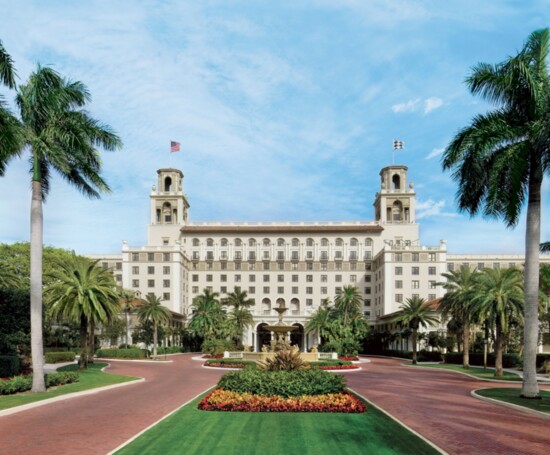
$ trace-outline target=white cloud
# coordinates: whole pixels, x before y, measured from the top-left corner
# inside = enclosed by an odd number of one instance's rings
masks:
[[[443,105],[443,100],[440,98],[435,97],[431,97],[424,100],[424,113],[427,114],[430,112],[439,108]]]
[[[419,219],[435,216],[454,217],[459,216],[455,213],[451,212],[445,212],[441,210],[445,207],[445,200],[443,199],[436,201],[431,198],[425,201],[418,201],[416,205],[416,218]]]
[[[444,152],[445,148],[435,148],[424,158],[430,160],[431,159],[440,155]]]
[[[392,108],[393,112],[397,113],[406,112],[412,112],[416,111],[421,101],[420,97],[416,99],[407,101],[408,102],[393,105]]]

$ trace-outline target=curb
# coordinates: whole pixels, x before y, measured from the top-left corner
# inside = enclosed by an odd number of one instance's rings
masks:
[[[440,368],[435,368],[427,366],[420,365],[416,365],[416,367],[420,367],[426,369],[441,371],[446,371],[448,372],[460,374],[479,381],[488,382],[495,382],[499,383],[514,384],[518,385],[521,384],[521,380],[517,381],[510,380],[494,379],[479,378],[470,374],[463,372],[450,369]],[[402,365],[405,366],[413,366],[411,365]],[[521,378],[518,374],[518,378],[522,379]]]
[[[173,360],[133,360],[127,359],[105,358],[97,358],[97,360],[109,361],[124,362],[138,363],[157,364],[166,364],[173,363]]]
[[[449,455],[449,453],[445,451],[425,437],[407,425],[399,419],[394,416],[365,397],[354,390],[348,387],[348,390],[358,396],[365,401],[371,406],[375,408],[396,422],[421,439],[429,445],[440,453],[444,455]]]
[[[531,415],[548,420],[550,420],[550,414],[545,413],[538,411],[522,406],[491,398],[480,395],[475,392],[487,389],[475,389],[470,392],[471,396],[479,400],[492,404],[509,408],[518,411],[530,414]]]

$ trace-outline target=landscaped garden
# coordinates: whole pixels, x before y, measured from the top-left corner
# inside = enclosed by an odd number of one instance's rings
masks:
[[[525,399],[520,397],[520,390],[516,388],[493,388],[489,389],[476,390],[476,393],[481,396],[528,408],[534,410],[545,413],[550,414],[550,391],[546,390],[541,390],[541,399]]]

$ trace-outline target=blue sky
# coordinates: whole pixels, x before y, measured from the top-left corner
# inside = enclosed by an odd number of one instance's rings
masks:
[[[500,62],[520,48],[531,31],[550,25],[550,4],[547,0],[515,1],[304,0],[300,1],[89,1],[84,2],[0,0],[2,19],[0,38],[15,62],[22,83],[37,64],[50,65],[65,76],[86,83],[94,98],[89,108],[93,115],[112,126],[124,141],[123,151],[103,154],[104,176],[114,191],[97,202],[86,199],[57,178],[45,208],[45,243],[86,253],[112,253],[120,251],[122,239],[133,245],[145,245],[149,210],[148,195],[158,168],[169,166],[184,170],[184,190],[191,202],[191,221],[371,220],[379,170],[391,162],[391,142],[395,138],[405,141],[405,150],[396,153],[396,163],[409,166],[409,179],[415,182],[422,244],[433,245],[446,238],[451,253],[524,253],[524,216],[515,230],[506,229],[502,223],[457,213],[455,198],[456,185],[440,166],[441,152],[458,129],[466,125],[474,115],[491,107],[468,93],[463,81],[476,62]],[[0,243],[29,239],[30,178],[26,159],[12,162],[5,177],[0,179]],[[547,188],[544,184],[542,238],[549,240]],[[170,139],[182,142],[182,152],[169,154]],[[2,94],[11,100],[14,94],[0,88]]]

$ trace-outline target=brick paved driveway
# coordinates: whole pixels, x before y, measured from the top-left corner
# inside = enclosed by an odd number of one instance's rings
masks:
[[[393,359],[370,358],[372,363],[363,366],[363,371],[345,375],[350,387],[390,413],[446,451],[453,454],[550,454],[550,421],[506,408],[483,402],[470,396],[470,391],[477,388],[504,387],[515,386],[508,384],[480,381],[455,373],[432,369],[424,369],[400,365],[404,362]]]

